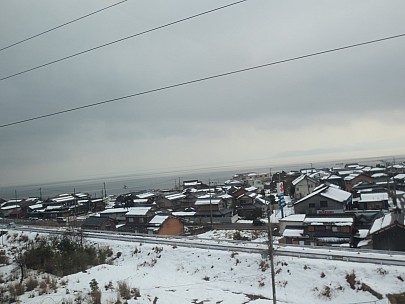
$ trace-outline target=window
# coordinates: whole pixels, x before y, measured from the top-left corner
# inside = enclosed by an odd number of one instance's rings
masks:
[[[140,224],[145,223],[145,219],[141,217],[140,219],[139,217],[139,222]]]
[[[129,223],[133,223],[134,222],[134,218],[130,217],[128,217],[128,221]]]
[[[350,228],[352,227],[345,226],[343,228],[342,226],[342,230],[344,233],[348,233],[352,230]]]
[[[328,202],[326,201],[320,201],[320,207],[323,208],[327,208],[328,206]]]

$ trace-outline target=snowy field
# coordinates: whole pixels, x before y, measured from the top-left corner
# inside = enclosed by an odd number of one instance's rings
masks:
[[[171,246],[95,239],[88,239],[87,241],[112,248],[115,258],[110,265],[105,264],[94,267],[83,272],[57,279],[56,289],[40,296],[37,291],[28,292],[19,297],[20,303],[79,303],[74,299],[82,299],[82,303],[89,303],[90,282],[95,279],[100,287],[102,303],[118,303],[117,282],[124,282],[131,288],[139,288],[140,296],[131,298],[127,303],[192,303],[253,304],[272,303],[271,275],[268,260],[263,260],[260,254],[239,253],[222,251],[175,247]],[[276,289],[277,303],[337,303],[341,304],[358,303],[389,303],[386,294],[405,292],[405,267],[383,266],[372,264],[359,264],[340,261],[316,260],[288,257],[275,257]],[[213,231],[200,236],[204,238],[220,238],[231,237],[228,231]],[[12,265],[0,267],[1,274],[5,277],[11,274],[13,270],[19,275],[19,269]],[[5,237],[3,249],[7,249],[13,246]],[[381,294],[383,299],[379,300],[375,294]],[[346,279],[348,275],[352,279],[351,284]],[[45,274],[35,274],[40,279]],[[24,231],[24,235],[35,236]]]

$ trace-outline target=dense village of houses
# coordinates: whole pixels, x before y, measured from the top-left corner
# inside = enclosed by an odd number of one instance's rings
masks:
[[[112,198],[108,197],[96,199],[85,193],[63,194],[44,200],[35,198],[4,200],[0,199],[2,217],[9,220],[42,223],[54,223],[79,226],[83,229],[103,230],[168,235],[182,235],[186,233],[196,233],[201,227],[208,229],[238,222],[242,219],[261,224],[257,219],[265,218],[269,211],[279,229],[278,241],[282,243],[320,246],[324,245],[372,248],[377,249],[405,251],[405,230],[403,213],[405,201],[405,164],[400,164],[368,166],[356,164],[348,164],[333,168],[319,169],[311,168],[298,171],[257,174],[253,173],[237,174],[221,185],[194,180],[183,181],[180,189],[171,190],[122,194]],[[280,217],[281,199],[282,194],[288,197],[285,216]],[[277,185],[281,184],[284,192],[276,194]]]

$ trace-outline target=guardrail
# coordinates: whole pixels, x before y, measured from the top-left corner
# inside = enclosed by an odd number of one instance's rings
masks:
[[[109,239],[122,241],[146,243],[158,245],[166,245],[189,248],[241,252],[261,254],[262,258],[268,256],[267,242],[259,242],[255,243],[243,241],[227,240],[216,240],[204,238],[198,238],[191,236],[187,237],[181,236],[164,236],[128,233],[118,233],[114,231],[109,232],[105,231],[85,230],[82,235],[89,238]],[[288,256],[302,258],[331,260],[364,263],[370,263],[382,265],[386,265],[405,266],[405,253],[403,252],[345,248],[333,247],[325,247],[305,246],[281,244],[275,244],[274,251],[274,256]],[[58,228],[20,227],[15,229],[34,232],[54,234],[61,234],[67,232]],[[256,247],[250,247],[253,243]]]

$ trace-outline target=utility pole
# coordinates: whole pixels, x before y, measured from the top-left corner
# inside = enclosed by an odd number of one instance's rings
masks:
[[[42,189],[40,186],[39,191],[40,194],[39,198],[42,202]]]
[[[212,204],[211,186],[211,182],[209,178],[209,191],[208,189],[209,194],[210,208],[210,217],[211,229],[213,229],[213,219]]]
[[[273,244],[273,237],[272,233],[271,216],[272,211],[271,206],[271,202],[269,199],[268,209],[267,207],[267,212],[268,226],[267,224],[268,232],[268,239],[269,237],[268,243],[268,247],[270,263],[272,285],[273,297],[272,295],[273,300],[273,304],[277,304],[276,296],[275,279],[274,264],[274,260],[273,249],[274,251]],[[266,196],[265,199],[266,201]]]
[[[105,182],[103,183],[104,187],[104,197],[107,197],[106,186]]]

